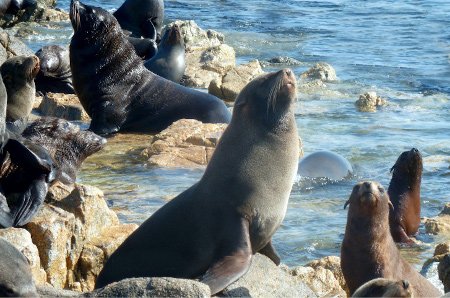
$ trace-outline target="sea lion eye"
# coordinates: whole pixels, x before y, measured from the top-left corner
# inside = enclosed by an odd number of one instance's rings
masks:
[[[378,189],[380,193],[384,193],[385,191],[383,187],[378,187]]]

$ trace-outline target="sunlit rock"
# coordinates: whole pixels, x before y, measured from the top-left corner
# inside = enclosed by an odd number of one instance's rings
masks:
[[[376,111],[378,107],[387,105],[387,101],[376,94],[376,92],[368,92],[363,94],[359,96],[359,98],[355,103],[355,104],[360,112],[376,112]]]
[[[77,96],[72,94],[54,93],[47,93],[43,98],[38,108],[38,110],[42,116],[50,116],[54,117],[61,118],[71,121],[76,120],[89,121],[90,118],[83,108]]]
[[[450,203],[447,203],[442,211],[437,217],[431,218],[425,218],[424,223],[425,221],[425,228],[427,233],[434,234],[434,235],[441,234],[449,234],[450,232]]]

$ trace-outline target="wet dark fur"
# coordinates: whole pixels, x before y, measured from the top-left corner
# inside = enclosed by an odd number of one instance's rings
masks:
[[[195,90],[184,87],[155,75],[144,67],[143,62],[136,54],[132,46],[126,39],[120,27],[114,17],[108,12],[100,8],[85,6],[74,0],[71,7],[71,19],[75,32],[70,45],[70,54],[74,88],[83,106],[92,119],[90,129],[98,134],[105,135],[119,131],[138,132],[157,132],[165,128],[175,121],[183,118],[194,119],[210,123],[226,123],[230,121],[231,115],[222,101],[215,97]]]
[[[408,281],[406,280],[402,280],[396,281],[382,278],[378,278],[370,281],[366,283],[360,287],[356,290],[352,297],[412,297],[413,295],[412,290]]]
[[[440,297],[440,293],[429,281],[422,276],[407,262],[401,257],[400,252],[394,242],[389,229],[389,216],[390,202],[387,194],[382,186],[374,182],[361,182],[355,186],[347,203],[350,205],[344,238],[341,249],[341,265],[343,273],[351,295],[359,287],[370,280],[381,277],[394,280],[405,279],[410,282],[416,296]]]
[[[54,160],[57,171],[56,175],[56,179],[66,184],[70,184],[76,182],[76,175],[83,161],[89,156],[102,149],[106,143],[105,139],[90,131],[83,131],[77,126],[65,120],[56,118],[46,117],[38,120],[29,125],[23,133],[23,136],[30,141],[41,146],[47,150]]]
[[[403,152],[400,156],[391,170],[392,174],[392,178],[388,189],[388,193],[394,208],[390,213],[389,219],[392,236],[396,242],[409,242],[413,241],[409,237],[415,236],[418,232],[420,224],[420,213],[421,209],[420,196],[421,179],[423,168],[422,158],[420,152],[414,148],[409,151]]]

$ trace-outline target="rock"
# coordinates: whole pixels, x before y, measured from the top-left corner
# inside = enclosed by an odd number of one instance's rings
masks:
[[[233,48],[225,44],[222,44],[215,47],[212,47],[205,50],[204,49],[186,50],[186,69],[182,80],[182,84],[189,87],[207,88],[212,80],[222,77],[225,73],[236,65],[235,52]]]
[[[282,66],[297,66],[302,65],[302,62],[299,61],[293,58],[289,57],[282,56],[278,56],[270,59],[266,61],[261,61],[261,65],[262,67],[275,66],[279,67]]]
[[[81,291],[92,291],[94,288],[96,279],[103,267],[106,261],[111,255],[122,243],[129,235],[137,229],[138,225],[134,224],[127,224],[125,225],[118,225],[109,227],[103,230],[102,234],[94,238],[88,243],[84,245],[78,264],[76,275],[81,287]]]
[[[301,75],[301,79],[311,80],[332,81],[336,81],[337,79],[336,73],[334,69],[330,64],[323,62],[319,62],[311,68],[302,74]]]
[[[0,26],[4,28],[12,27],[22,22],[54,22],[69,21],[69,14],[66,12],[59,9],[54,9],[55,1],[41,0],[37,0],[36,4],[29,7],[25,9],[21,10],[15,15],[5,15],[1,18],[0,22]]]
[[[66,119],[67,120],[72,121],[76,120],[89,121],[90,119],[88,115],[83,108],[77,96],[72,94],[54,93],[47,93],[44,97],[38,109],[40,113],[44,116],[49,116]]]
[[[44,284],[46,285],[37,285],[37,290],[38,294],[42,297],[75,297],[80,296],[80,293],[78,292],[68,290],[56,289],[50,285],[48,284]]]
[[[12,35],[8,32],[0,28],[0,65],[4,63],[8,58],[15,56],[22,55],[27,56],[34,55],[34,52],[29,48],[21,41]]]
[[[304,282],[317,294],[321,297],[328,297],[332,296],[337,297],[347,297],[346,291],[348,291],[346,284],[340,265],[340,257],[330,256],[311,262],[304,266],[295,267],[289,271],[292,275],[297,277]]]
[[[210,124],[191,119],[183,119],[175,122],[166,129],[153,137],[150,147],[143,151],[142,155],[146,157],[151,165],[166,167],[194,167],[205,166],[209,161],[212,155],[220,137],[227,126],[226,124]]]
[[[258,60],[254,60],[246,64],[235,67],[231,69],[222,77],[218,79],[213,80],[210,84],[208,88],[208,92],[226,101],[234,101],[240,92],[251,80],[260,75],[264,73]]]
[[[377,96],[376,92],[368,92],[363,94],[359,96],[359,98],[355,103],[355,104],[360,112],[376,112],[377,107],[381,106],[385,106],[387,103],[387,101],[378,96]]]
[[[227,287],[221,294],[221,296],[232,297],[318,297],[305,283],[297,278],[292,276],[287,272],[274,264],[270,259],[257,253],[253,258],[251,266],[248,272],[242,277],[234,283]]]
[[[178,20],[174,22],[167,25],[168,29],[169,28],[176,24],[180,27],[181,33],[184,39],[186,50],[202,49],[204,50],[212,47],[216,47],[220,45],[224,42],[224,35],[220,33],[213,30],[209,30],[205,31],[198,26],[195,21],[191,20],[181,21],[183,20]]]
[[[38,248],[42,266],[47,274],[47,282],[57,288],[63,288],[67,285],[68,268],[66,258],[69,254],[71,249],[75,224],[75,217],[74,215],[59,208],[46,204],[44,204],[41,209],[33,219],[25,227],[30,233],[34,243]]]
[[[45,202],[53,204],[64,199],[65,198],[69,196],[74,189],[76,185],[67,185],[59,181],[54,182],[49,188],[45,201]]]
[[[446,254],[440,262],[438,266],[438,270],[439,278],[442,282],[444,285],[444,292],[446,293],[450,291],[450,254]]]
[[[444,208],[442,212],[436,217],[432,218],[425,218],[425,228],[427,233],[434,234],[434,235],[441,234],[446,234],[450,233],[450,203],[447,203]]]
[[[450,253],[450,242],[444,242],[439,244],[435,247],[434,256],[437,256],[446,254]]]
[[[164,277],[162,278],[132,278],[113,283],[103,288],[95,290],[94,292],[85,294],[84,297],[210,297],[211,295],[209,287],[207,285],[197,281],[191,280],[171,278]]]
[[[32,239],[30,234],[27,230],[19,228],[8,228],[6,229],[0,229],[0,236],[9,242],[16,247],[19,251],[23,253],[28,260],[31,268],[32,275],[36,285],[45,284],[47,279],[47,275],[44,269],[41,268],[41,263],[39,254],[38,249],[34,243],[33,245]]]

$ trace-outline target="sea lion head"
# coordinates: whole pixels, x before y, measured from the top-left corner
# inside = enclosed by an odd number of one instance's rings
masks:
[[[90,131],[83,131],[76,125],[62,119],[56,118],[46,117],[37,120],[27,127],[23,133],[24,137],[33,142],[40,145],[48,151],[54,160],[57,168],[56,179],[66,184],[74,183],[76,179],[76,174],[83,161],[89,156],[103,148],[106,143],[106,139]]]
[[[288,115],[293,114],[291,110],[292,105],[296,97],[296,78],[291,69],[282,69],[282,70],[259,76],[246,85],[237,98],[235,104],[233,114],[233,118],[241,118],[252,119],[257,122],[266,126],[279,127],[287,124]]]
[[[108,34],[112,30],[116,30],[121,28],[114,16],[107,11],[99,7],[91,6],[82,4],[79,0],[72,0],[70,10],[70,17],[72,25],[74,30],[74,34],[81,35],[88,39],[98,39]]]
[[[184,41],[183,36],[182,36],[180,27],[176,24],[175,23],[172,27],[166,30],[162,38],[161,37],[160,45],[165,46],[170,46],[179,45],[183,47],[184,49]]]
[[[42,75],[52,77],[59,77],[64,72],[70,71],[70,65],[66,62],[69,61],[69,54],[68,50],[60,46],[56,45],[49,46],[45,46],[36,52],[36,56],[40,59],[40,69],[39,71]]]
[[[392,204],[386,191],[379,183],[370,181],[366,181],[364,182],[360,182],[355,185],[349,199],[345,204],[344,209],[348,205],[350,205],[350,209],[349,214],[357,214],[363,217],[371,217],[381,215],[388,215],[389,208],[393,208]]]
[[[383,278],[378,278],[367,282],[358,288],[351,297],[413,297],[413,293],[412,288],[410,284],[407,280],[400,280],[396,281]]]
[[[391,169],[392,174],[393,176],[393,180],[399,179],[400,180],[407,180],[409,185],[421,180],[422,173],[423,169],[423,163],[421,154],[417,148],[413,148],[409,151],[406,151],[401,154],[397,160],[395,164]]]
[[[22,86],[24,81],[28,82],[32,82],[38,73],[40,66],[39,58],[33,55],[28,57],[26,56],[16,56],[8,59],[1,65],[0,70],[6,87],[8,90],[8,86]]]

